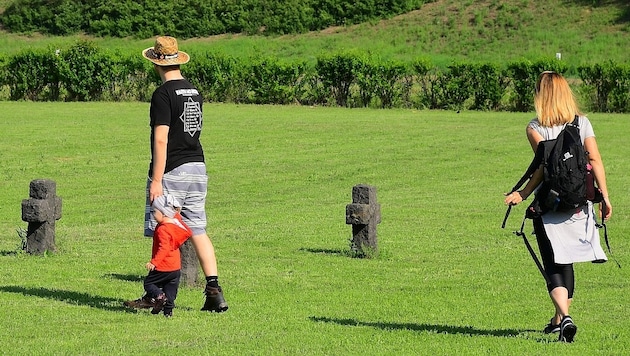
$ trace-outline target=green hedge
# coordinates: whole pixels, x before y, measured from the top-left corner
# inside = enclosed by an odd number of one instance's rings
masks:
[[[160,79],[152,70],[151,64],[139,56],[133,57],[102,51],[91,42],[81,41],[66,50],[57,50],[37,51],[28,49],[6,60],[0,71],[0,78],[3,84],[9,88],[9,100],[57,101],[138,100],[144,101],[150,99],[150,90],[159,84]]]
[[[264,0],[198,0],[176,1],[126,0],[96,0],[90,1],[68,0],[15,0],[0,16],[0,23],[9,31],[22,33],[37,32],[61,36],[83,32],[97,36],[104,36],[148,38],[161,33],[183,38],[200,37],[228,33],[255,33],[278,34],[301,33],[337,25],[353,24],[390,17],[420,8],[427,0]]]
[[[287,62],[274,58],[256,58],[240,59],[224,55],[203,52],[191,53],[192,61],[182,67],[183,74],[200,89],[207,101],[261,104],[289,104],[384,108],[396,107],[459,110],[499,110],[533,112],[533,90],[539,73],[545,70],[553,70],[567,75],[585,110],[608,112],[630,112],[630,65],[611,62],[569,69],[562,61],[545,59],[534,61],[524,60],[507,64],[504,68],[489,64],[454,63],[444,69],[437,68],[428,60],[420,59],[412,63],[404,63],[358,52],[345,52],[320,56],[312,67],[305,62]],[[150,63],[137,54],[130,55],[103,51],[90,42],[80,41],[68,48],[57,50],[26,50],[11,57],[0,57],[0,99],[7,100],[61,101],[118,100],[149,100],[152,92],[161,83]],[[567,73],[577,73],[578,77],[569,77]]]
[[[593,104],[594,111],[609,112],[628,112],[630,109],[630,65],[620,65],[611,61],[603,64],[598,64],[591,66],[580,66],[578,69],[580,76],[587,88],[586,92],[590,95],[589,99]]]

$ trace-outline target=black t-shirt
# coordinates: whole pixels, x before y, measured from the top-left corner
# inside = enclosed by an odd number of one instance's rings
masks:
[[[203,120],[202,108],[203,98],[195,87],[185,79],[168,81],[164,83],[154,91],[151,101],[150,116],[151,138],[151,152],[153,156],[154,141],[154,131],[156,126],[169,125],[166,166],[165,173],[183,164],[193,162],[204,162],[203,150],[199,140],[201,132]],[[149,169],[149,176],[152,176],[153,157]]]

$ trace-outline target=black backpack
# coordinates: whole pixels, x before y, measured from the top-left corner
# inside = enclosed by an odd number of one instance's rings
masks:
[[[576,116],[573,122],[566,125],[555,140],[540,141],[538,148],[536,155],[542,157],[544,166],[544,177],[543,182],[536,195],[540,203],[542,211],[566,211],[573,210],[586,204],[587,198],[587,154],[580,139],[578,117]]]

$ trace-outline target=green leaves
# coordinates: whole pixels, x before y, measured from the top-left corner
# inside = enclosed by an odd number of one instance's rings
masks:
[[[65,35],[83,32],[98,36],[104,36],[148,38],[160,34],[168,34],[182,38],[202,37],[226,33],[269,34],[290,34],[322,29],[332,25],[346,25],[391,17],[419,8],[425,1],[390,0],[377,2],[373,0],[352,1],[344,0],[238,0],[223,0],[219,1],[199,0],[182,1],[116,0],[111,1],[99,0],[92,1],[64,0],[17,0],[0,16],[0,20],[5,28],[13,32],[27,33],[36,31],[53,35]]]
[[[269,56],[237,57],[208,51],[192,53],[192,61],[181,68],[184,76],[200,89],[207,101],[264,104],[292,104],[383,108],[406,107],[455,110],[510,111],[527,112],[533,110],[533,92],[536,81],[541,71],[552,70],[561,73],[576,72],[565,63],[555,59],[521,60],[502,66],[491,63],[454,62],[443,69],[435,66],[429,60],[419,59],[411,63],[399,61],[360,51],[347,51],[320,55],[314,65],[298,60],[289,61]],[[11,57],[0,57],[0,84],[7,86],[10,100],[57,101],[128,100],[148,101],[152,91],[160,82],[150,63],[135,53],[121,53],[102,50],[92,42],[80,41],[67,48],[40,50],[27,49]],[[584,65],[577,68],[581,82],[571,78],[570,83],[581,96],[584,106],[595,111],[626,112],[630,111],[630,67],[610,61],[602,64]]]
[[[628,112],[630,109],[630,66],[626,64],[618,64],[613,61],[609,61],[602,64],[597,64],[589,66],[585,65],[578,67],[579,76],[584,82],[592,100],[594,110],[604,112]]]

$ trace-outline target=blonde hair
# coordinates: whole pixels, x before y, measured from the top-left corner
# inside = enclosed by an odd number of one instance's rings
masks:
[[[541,126],[548,127],[565,124],[573,121],[575,115],[581,115],[573,93],[566,79],[558,73],[550,71],[544,71],[539,77],[537,81],[535,91],[534,104],[538,120]]]

